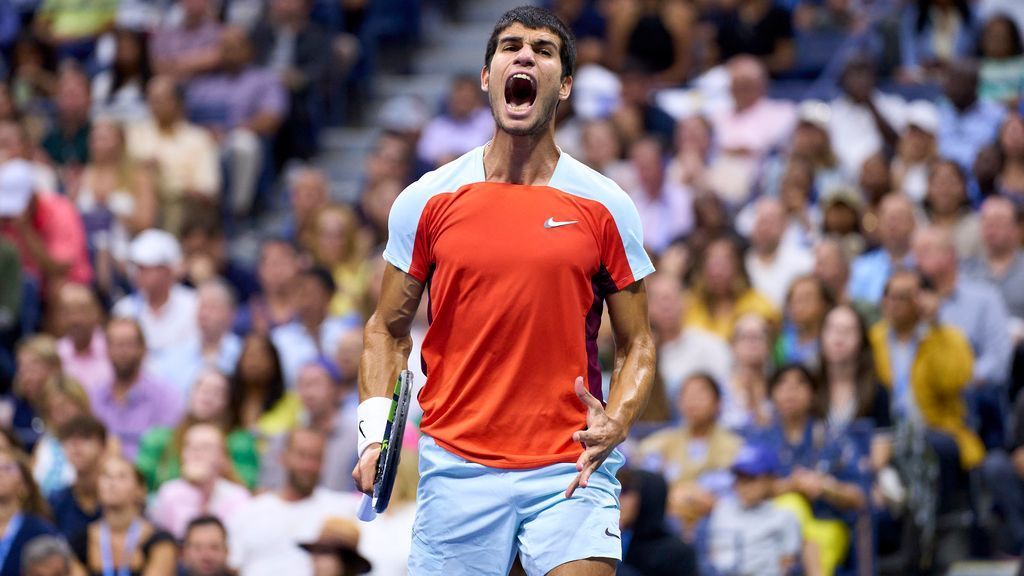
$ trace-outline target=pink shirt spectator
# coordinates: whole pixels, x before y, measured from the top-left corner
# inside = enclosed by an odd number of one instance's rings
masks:
[[[796,108],[790,103],[762,98],[744,111],[729,111],[712,117],[715,138],[720,149],[726,151],[744,150],[757,157],[762,157],[774,148],[782,144],[792,131],[797,121]]]
[[[108,357],[105,336],[101,330],[96,330],[93,335],[88,349],[81,353],[75,350],[74,346],[69,337],[61,338],[57,344],[57,350],[61,360],[64,372],[78,381],[85,389],[91,398],[104,382],[112,381],[114,377],[113,370]]]
[[[71,265],[66,278],[72,282],[87,284],[92,281],[93,273],[86,249],[86,240],[83,222],[73,203],[63,196],[41,194],[36,196],[36,208],[32,218],[32,227],[40,237],[50,257],[56,261]],[[41,278],[41,269],[31,256],[23,240],[9,224],[2,229],[2,234],[18,247],[24,269],[37,278]]]
[[[226,524],[251,498],[250,492],[242,486],[223,479],[218,479],[209,498],[206,499],[199,488],[185,480],[179,478],[163,484],[157,493],[151,512],[151,517],[156,525],[170,532],[179,540],[183,539],[188,522],[201,515],[212,514]]]

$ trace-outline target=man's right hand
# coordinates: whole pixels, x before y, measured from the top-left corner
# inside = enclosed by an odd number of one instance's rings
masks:
[[[368,495],[372,496],[381,448],[381,443],[375,443],[367,447],[353,471],[352,476],[358,490]]]

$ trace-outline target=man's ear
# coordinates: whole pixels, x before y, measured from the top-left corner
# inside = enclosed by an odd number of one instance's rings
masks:
[[[567,76],[562,79],[559,91],[559,101],[566,101],[569,97],[571,93],[573,78],[572,76]]]
[[[482,67],[480,74],[480,87],[483,92],[487,92],[489,88],[489,69],[486,65]]]

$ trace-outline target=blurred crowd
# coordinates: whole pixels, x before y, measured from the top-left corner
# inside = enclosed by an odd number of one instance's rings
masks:
[[[1024,263],[1022,227],[1024,198],[1024,3],[1011,0],[551,0],[548,5],[576,32],[579,56],[571,100],[558,108],[556,139],[561,149],[617,182],[635,201],[658,272],[646,281],[659,362],[655,393],[626,445],[621,498],[625,574],[932,574],[966,558],[1017,558],[1024,550]],[[0,576],[129,573],[144,576],[404,574],[416,505],[416,429],[411,425],[392,508],[374,523],[356,523],[352,480],[362,328],[378,297],[391,204],[416,177],[488,141],[495,128],[476,76],[456,76],[440,103],[407,95],[379,103],[368,88],[398,47],[408,61],[426,13],[456,22],[471,4],[454,0],[178,0],[0,0],[0,558]],[[343,201],[317,159],[323,128],[340,123],[377,127],[355,198]],[[413,328],[413,370],[428,323],[425,305]],[[614,366],[608,321],[600,347],[607,381]]]

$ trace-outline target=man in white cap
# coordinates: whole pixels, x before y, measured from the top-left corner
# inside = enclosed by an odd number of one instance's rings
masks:
[[[14,159],[0,164],[0,234],[17,246],[25,271],[41,283],[46,294],[55,294],[64,282],[90,283],[93,275],[88,257],[83,223],[73,204],[64,197],[56,195],[36,195],[35,190],[35,172],[32,164],[24,160]]]
[[[182,254],[178,241],[168,232],[157,229],[149,229],[139,234],[130,244],[129,259],[132,266],[132,279],[138,290],[118,301],[113,310],[114,315],[136,319],[142,328],[147,342],[151,361],[174,345],[199,339],[197,316],[198,301],[194,291],[178,283],[182,258]]]
[[[932,163],[937,157],[937,136],[939,128],[939,112],[935,105],[925,100],[915,100],[906,106],[906,127],[901,134],[893,164],[893,172],[895,180],[895,187],[916,203],[922,204],[927,191],[929,170]]]

